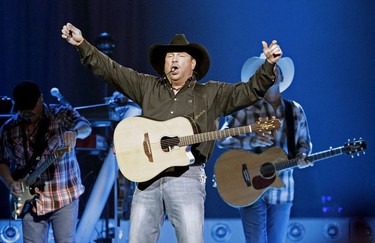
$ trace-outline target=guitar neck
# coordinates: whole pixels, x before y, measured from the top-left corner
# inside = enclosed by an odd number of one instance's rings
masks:
[[[313,154],[307,157],[307,159],[313,162],[317,161],[336,156],[343,154],[344,150],[344,146],[339,147],[334,149],[331,149]],[[280,171],[296,167],[298,166],[298,159],[296,158],[294,159],[288,160],[275,163],[276,170],[279,171]]]
[[[254,126],[250,125],[248,126],[244,126],[235,128],[231,128],[218,131],[214,131],[203,133],[196,134],[187,136],[181,137],[180,138],[179,146],[185,146],[199,143],[213,140],[243,134],[249,133],[253,132],[253,127]]]
[[[29,175],[25,181],[26,183],[26,185],[32,185],[41,174],[52,164],[57,157],[56,153],[54,152],[53,152],[44,163],[35,170]]]

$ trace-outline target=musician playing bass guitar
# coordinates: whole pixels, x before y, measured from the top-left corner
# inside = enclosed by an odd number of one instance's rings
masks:
[[[92,132],[88,121],[72,108],[54,104],[47,105],[43,101],[43,96],[35,82],[25,81],[16,85],[13,91],[13,95],[15,103],[15,108],[18,112],[5,122],[0,131],[0,177],[12,195],[12,217],[22,219],[23,242],[48,242],[49,228],[52,224],[55,242],[76,242],[75,236],[79,205],[79,197],[85,191],[82,184],[79,165],[74,150],[77,138],[85,138]]]
[[[269,134],[260,134],[252,133],[241,136],[235,136],[220,140],[217,143],[220,148],[238,149],[242,149],[253,152],[257,154],[261,154],[269,148],[275,146],[282,148],[290,158],[301,158],[298,162],[298,166],[302,168],[313,164],[303,158],[311,152],[312,148],[308,126],[304,111],[299,103],[292,101],[287,101],[282,99],[281,94],[291,83],[294,75],[294,64],[290,58],[285,57],[280,59],[276,66],[276,79],[275,83],[267,92],[264,99],[259,101],[253,105],[226,117],[226,121],[223,125],[222,129],[230,127],[237,127],[253,123],[260,117],[270,117],[274,116],[279,119],[281,124],[279,129]],[[294,190],[293,169],[283,171],[278,175],[284,184],[283,188],[270,188],[257,200],[253,204],[238,208],[239,210],[247,243],[284,242],[286,235],[290,212],[294,195]],[[264,60],[264,54],[259,57],[254,57],[247,60],[243,66],[241,76],[242,81],[246,82]]]

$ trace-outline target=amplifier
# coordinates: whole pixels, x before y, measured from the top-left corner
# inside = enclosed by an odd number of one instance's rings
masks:
[[[90,150],[106,151],[108,148],[108,144],[104,136],[103,136],[96,134],[91,134],[86,138],[82,140],[81,139],[77,139],[76,144],[76,149],[79,150]]]
[[[13,113],[13,109],[14,103],[12,99],[7,97],[8,96],[0,96],[0,114],[8,114]]]

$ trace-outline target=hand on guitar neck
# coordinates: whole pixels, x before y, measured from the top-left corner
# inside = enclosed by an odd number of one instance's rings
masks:
[[[309,160],[309,159],[305,153],[303,153],[303,154],[297,157],[297,164],[300,169],[306,168],[314,165],[313,161]]]

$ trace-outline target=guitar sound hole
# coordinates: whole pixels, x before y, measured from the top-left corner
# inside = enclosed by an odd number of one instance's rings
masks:
[[[161,140],[161,149],[165,152],[169,152],[175,148],[176,147],[178,147],[180,141],[178,137],[162,137]]]
[[[263,178],[272,178],[275,174],[276,169],[275,168],[274,164],[267,162],[269,163],[265,163],[261,166],[260,171],[261,174]]]

